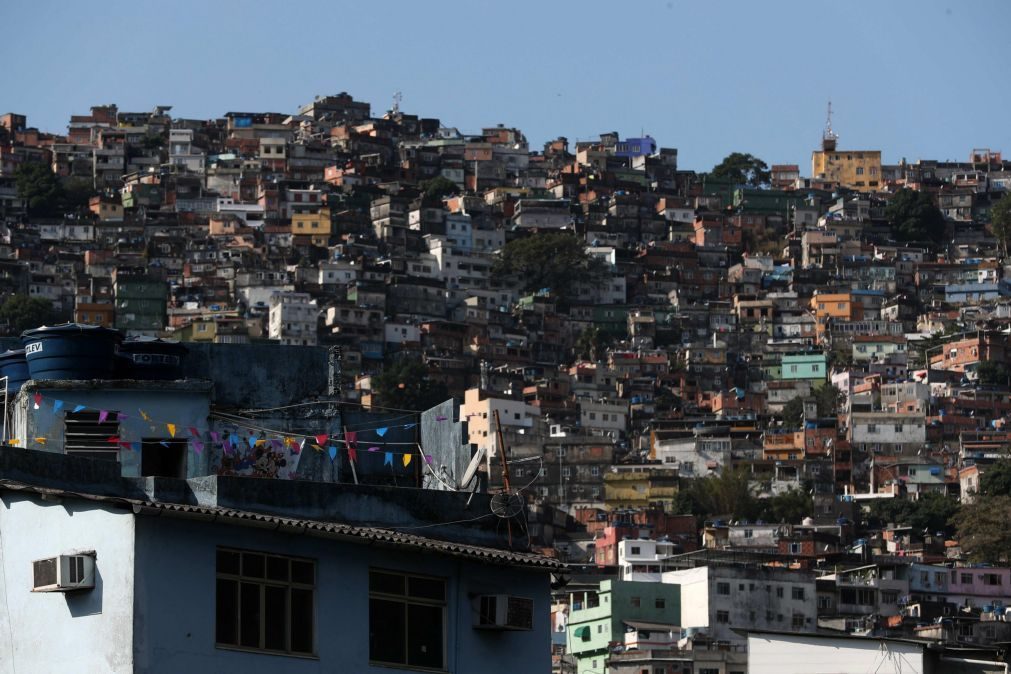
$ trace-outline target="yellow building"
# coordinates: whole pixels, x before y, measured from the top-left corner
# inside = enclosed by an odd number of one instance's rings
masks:
[[[329,208],[321,208],[317,213],[297,213],[292,215],[291,233],[295,236],[312,236],[312,245],[327,247],[332,231],[331,216]]]
[[[877,191],[881,183],[881,150],[822,150],[812,152],[812,178],[838,183],[842,186],[859,191]]]
[[[672,507],[678,491],[678,476],[676,471],[638,466],[634,468],[623,468],[613,472],[609,472],[604,475],[604,486],[605,504],[608,509],[644,508],[652,504],[661,503],[668,508]]]

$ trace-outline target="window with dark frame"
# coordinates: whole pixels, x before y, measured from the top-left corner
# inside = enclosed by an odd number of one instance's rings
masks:
[[[280,654],[310,656],[315,654],[315,604],[316,566],[315,561],[260,552],[219,548],[217,552],[216,573],[216,646],[245,649]]]
[[[395,571],[371,569],[369,573],[369,660],[378,663],[440,669],[445,668],[446,636],[446,579],[400,573]]]

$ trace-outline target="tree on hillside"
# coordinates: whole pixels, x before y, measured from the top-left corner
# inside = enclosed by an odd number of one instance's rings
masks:
[[[445,177],[440,175],[434,178],[420,182],[419,187],[428,201],[437,201],[443,197],[458,193],[461,191],[457,184]]]
[[[15,183],[19,197],[26,200],[29,215],[48,217],[54,217],[62,214],[64,192],[58,178],[49,167],[41,163],[33,162],[27,162],[19,165],[15,171]]]
[[[716,165],[709,174],[712,177],[729,179],[735,183],[755,187],[768,186],[771,180],[771,173],[767,164],[759,158],[747,153],[733,152],[722,160],[720,164]]]
[[[872,527],[882,527],[890,523],[909,526],[918,531],[939,532],[950,533],[953,529],[953,519],[959,511],[959,505],[957,501],[942,494],[924,493],[916,500],[900,498],[874,500],[871,505],[869,519]]]
[[[980,362],[976,369],[976,373],[980,384],[989,386],[1006,385],[1009,383],[1009,375],[1007,367],[1001,362],[988,360]]]
[[[1002,258],[1006,258],[1008,251],[1008,240],[1011,239],[1011,192],[1004,195],[991,209],[990,213],[991,223],[991,227],[993,234],[997,239]]]
[[[535,291],[546,288],[563,298],[570,295],[575,284],[581,281],[599,285],[608,274],[607,265],[600,259],[587,254],[585,244],[574,235],[564,232],[554,232],[529,235],[509,242],[499,253],[492,266],[492,276],[502,282],[511,277],[517,278],[525,291]]]
[[[742,469],[732,469],[726,466],[720,474],[691,480],[683,486],[678,495],[677,505],[679,512],[703,518],[714,516],[725,516],[734,519],[755,519],[759,512],[759,505],[751,490],[748,472]]]
[[[957,530],[960,545],[971,561],[999,565],[1011,563],[1011,529],[1006,525],[1011,518],[1011,495],[1004,494],[978,498],[974,503],[964,505],[953,520]]]
[[[929,194],[908,189],[902,189],[893,196],[886,207],[886,217],[891,225],[893,236],[899,241],[928,241],[938,244],[944,243],[947,227],[943,213],[934,204],[933,200]]]
[[[55,317],[55,313],[51,302],[41,298],[30,298],[24,295],[16,295],[7,299],[0,307],[0,330],[3,330],[4,334],[18,336],[24,331],[52,323]]]
[[[451,397],[444,382],[432,379],[425,365],[417,359],[399,358],[386,365],[380,375],[373,379],[372,389],[377,399],[377,406],[397,409],[423,411],[443,402]]]
[[[979,496],[984,497],[1011,495],[1011,460],[1007,459],[1002,459],[987,467],[980,478],[979,487]]]

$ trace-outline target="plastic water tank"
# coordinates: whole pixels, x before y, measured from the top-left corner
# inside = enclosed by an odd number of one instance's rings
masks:
[[[45,326],[25,331],[22,335],[30,377],[35,380],[59,380],[108,379],[114,377],[116,348],[122,337],[119,331],[100,326],[69,323],[50,327]]]
[[[125,341],[120,345],[120,353],[132,358],[132,376],[137,379],[154,380],[174,380],[183,378],[182,361],[188,353],[188,348],[178,342],[144,337]]]
[[[9,350],[0,355],[0,376],[7,376],[6,390],[11,397],[20,391],[22,384],[30,378],[28,366],[24,349],[17,350]]]

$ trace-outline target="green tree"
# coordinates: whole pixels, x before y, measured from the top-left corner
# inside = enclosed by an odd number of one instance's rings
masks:
[[[782,412],[783,425],[788,428],[797,428],[802,426],[804,418],[804,398],[801,396],[795,396],[784,405]]]
[[[27,162],[19,165],[15,171],[15,183],[19,197],[26,200],[29,215],[42,216],[57,216],[62,214],[64,191],[57,177],[49,167],[43,164],[35,162]]]
[[[597,284],[601,283],[608,274],[607,265],[600,259],[587,254],[585,244],[574,235],[564,232],[552,232],[528,235],[514,240],[505,245],[493,262],[492,275],[500,283],[512,277],[517,279],[525,291],[535,291],[546,288],[563,298],[568,298],[577,280]]]
[[[1008,241],[1011,236],[1011,192],[1007,192],[991,209],[990,214],[992,232],[998,242],[999,249],[1003,258],[1007,258],[1008,248]]]
[[[607,335],[596,326],[589,326],[582,331],[576,341],[574,347],[575,357],[589,360],[595,362],[602,358],[610,340]]]
[[[1007,385],[1009,380],[1009,374],[1005,365],[997,361],[987,360],[979,363],[977,367],[976,372],[980,384],[991,386],[1002,385]]]
[[[843,395],[840,389],[832,383],[823,383],[815,389],[814,394],[816,400],[818,417],[823,418],[835,417],[843,400]]]
[[[942,494],[924,493],[916,500],[903,498],[881,499],[871,502],[869,519],[872,526],[880,527],[890,523],[907,525],[918,531],[939,532],[950,533],[953,529],[953,518],[959,511],[958,501]]]
[[[428,201],[440,200],[443,197],[461,192],[459,186],[454,182],[445,177],[440,175],[428,180],[420,181],[419,187]]]
[[[947,226],[943,213],[934,205],[933,200],[929,194],[904,188],[896,193],[889,202],[885,210],[886,217],[891,225],[893,236],[900,241],[928,241],[939,245],[945,241]]]
[[[52,323],[56,315],[50,301],[40,298],[30,298],[24,295],[16,295],[7,299],[0,307],[0,327],[6,335],[19,335],[25,330],[31,329]]]
[[[451,397],[444,382],[431,378],[425,365],[418,360],[407,358],[399,358],[388,364],[373,382],[373,391],[377,398],[377,406],[407,410],[423,411],[443,402]]]
[[[679,508],[688,508],[687,512],[702,518],[716,516],[724,516],[733,519],[756,519],[761,507],[751,490],[749,473],[743,469],[732,469],[726,466],[720,474],[693,480],[680,491],[687,491],[682,496],[679,492],[679,498],[676,504]]]
[[[974,503],[964,505],[953,519],[961,548],[971,561],[999,565],[1011,563],[1011,527],[1006,526],[1011,518],[1011,495],[1004,494],[978,498]]]
[[[979,495],[982,497],[990,497],[1011,495],[1011,460],[1007,459],[1002,459],[987,467],[980,477],[979,488]]]
[[[803,489],[792,489],[775,496],[760,500],[760,518],[768,522],[778,522],[794,524],[799,524],[804,518],[812,515],[814,511],[813,497],[809,492]]]
[[[766,163],[753,155],[739,152],[733,152],[722,160],[720,164],[716,165],[709,174],[714,177],[730,179],[734,183],[755,187],[766,186],[771,182],[771,173]]]

